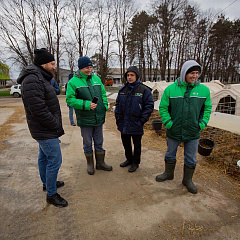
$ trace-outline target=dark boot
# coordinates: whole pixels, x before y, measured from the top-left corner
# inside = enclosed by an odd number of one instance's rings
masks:
[[[68,202],[57,193],[56,193],[51,196],[47,196],[47,201],[48,203],[53,205],[57,207],[64,207],[68,206]]]
[[[192,181],[192,178],[195,170],[195,166],[193,167],[188,166],[184,164],[184,174],[182,184],[187,187],[187,188],[190,193],[197,194],[198,191],[197,188]]]
[[[129,169],[128,168],[128,172],[135,172],[139,166],[139,164],[133,163]]]
[[[120,167],[126,167],[132,164],[132,162],[128,160],[125,161],[120,164]]]
[[[108,165],[104,162],[105,156],[105,151],[97,151],[95,152],[96,164],[96,169],[99,170],[112,171],[112,166]]]
[[[89,175],[93,175],[95,173],[94,166],[93,156],[93,152],[88,154],[85,153],[86,158],[87,162],[87,171]]]
[[[165,159],[165,172],[162,174],[157,175],[156,177],[156,181],[161,182],[168,180],[173,180],[174,178],[174,173],[176,162],[177,161],[166,161]]]

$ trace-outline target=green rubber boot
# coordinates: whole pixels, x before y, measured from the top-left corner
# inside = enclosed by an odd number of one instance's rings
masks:
[[[168,180],[173,180],[174,178],[174,172],[176,164],[176,161],[166,161],[165,159],[165,170],[163,174],[160,174],[156,176],[156,181],[161,182]]]
[[[87,171],[89,175],[93,175],[95,173],[94,166],[93,156],[93,152],[88,154],[85,153],[86,158],[87,162]]]
[[[112,166],[108,165],[104,162],[105,156],[105,151],[97,151],[95,152],[96,164],[96,168],[97,170],[112,171]]]
[[[184,174],[182,184],[187,187],[187,188],[190,193],[197,194],[198,191],[197,188],[192,181],[192,178],[195,170],[195,166],[193,167],[188,166],[184,164]]]

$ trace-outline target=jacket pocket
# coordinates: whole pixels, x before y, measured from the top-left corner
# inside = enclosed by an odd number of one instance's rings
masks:
[[[139,117],[134,116],[132,115],[130,122],[130,128],[131,132],[136,132],[134,133],[142,132],[143,125],[142,124]]]

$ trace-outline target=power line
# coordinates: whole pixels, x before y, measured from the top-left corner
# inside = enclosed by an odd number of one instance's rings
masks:
[[[225,10],[239,0],[235,0],[226,7],[216,14],[214,16],[212,19],[214,19],[214,18]]]

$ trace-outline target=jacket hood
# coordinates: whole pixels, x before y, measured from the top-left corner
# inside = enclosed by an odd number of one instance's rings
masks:
[[[197,79],[195,81],[195,85],[198,85],[199,84],[199,80],[198,80],[201,75],[202,70],[201,66],[195,61],[193,60],[189,60],[185,62],[182,67],[180,75],[180,79],[178,79],[179,81],[178,80],[179,85],[181,85],[180,80],[184,83],[186,83],[185,79],[186,75],[186,73],[188,70],[189,69],[192,67],[197,66],[201,68],[199,69],[201,69]]]
[[[140,76],[138,68],[135,66],[130,66],[127,70],[125,74],[124,73],[124,77],[126,80],[127,82],[127,74],[128,72],[132,72],[136,73],[137,77],[137,81],[138,80]]]
[[[37,67],[33,64],[32,64],[28,65],[29,66],[23,68],[20,73],[17,79],[17,83],[20,84],[22,84],[22,82],[26,76],[27,76],[31,74],[37,74]]]
[[[38,75],[40,71],[41,73],[45,79],[49,80],[49,82],[52,78],[54,76],[49,72],[47,71],[43,68],[39,66],[36,66],[35,64],[31,64],[26,67],[24,67],[20,73],[18,79],[17,77],[17,82],[18,84],[22,84],[22,83],[25,78],[26,77],[31,74],[33,74]]]

